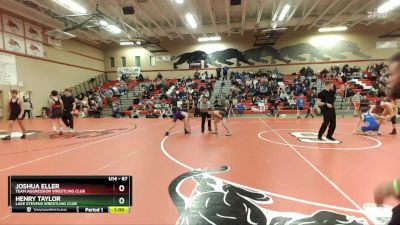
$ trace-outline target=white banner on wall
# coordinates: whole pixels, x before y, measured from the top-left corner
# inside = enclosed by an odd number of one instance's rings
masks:
[[[140,72],[140,67],[117,67],[117,75],[119,80],[122,76],[122,75],[133,76],[139,76]]]
[[[7,34],[9,33],[4,33],[4,45],[6,50],[17,52],[23,54],[25,54],[25,42],[24,38],[15,35]]]
[[[4,45],[3,34],[4,33],[0,32],[0,49],[4,49]]]
[[[43,31],[41,27],[25,22],[24,21],[25,32],[25,36],[30,39],[42,42],[43,41],[42,32]]]
[[[376,48],[379,49],[397,48],[398,48],[398,41],[385,41],[383,42],[376,42]]]
[[[47,36],[47,43],[50,45],[58,47],[62,47],[62,41],[53,37]]]
[[[43,44],[39,42],[34,41],[27,39],[25,40],[26,46],[26,51],[28,55],[31,55],[39,57],[44,57],[44,51]]]
[[[17,85],[17,77],[16,60],[15,55],[11,54],[4,53],[0,53],[0,84],[6,84]]]
[[[22,20],[16,18],[3,14],[2,16],[4,31],[12,33],[18,35],[22,36],[24,35],[23,22]]]
[[[169,55],[164,55],[160,56],[155,56],[155,60],[160,62],[167,61],[171,61],[171,56]]]

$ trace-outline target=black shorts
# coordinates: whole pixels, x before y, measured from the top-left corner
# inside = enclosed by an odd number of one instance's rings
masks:
[[[391,119],[391,123],[394,124],[396,124],[396,116],[393,116]]]
[[[299,106],[298,108],[297,106],[297,110],[303,110],[305,108],[303,106]]]
[[[20,120],[18,119],[19,115],[19,112],[18,114],[16,113],[12,113],[9,115],[9,119],[7,119],[11,121]]]
[[[400,205],[397,206],[392,209],[393,214],[392,212],[392,218],[389,224],[387,225],[396,225],[400,224]]]
[[[51,114],[51,118],[53,119],[62,118],[63,114],[63,112],[61,108],[56,108],[58,109],[53,109],[53,110]]]

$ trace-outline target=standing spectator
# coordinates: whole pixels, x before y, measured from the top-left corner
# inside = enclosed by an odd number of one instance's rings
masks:
[[[194,76],[194,79],[200,79],[200,74],[198,70],[196,70],[193,76]]]
[[[107,101],[107,105],[111,108],[112,106],[113,98],[112,100],[113,96],[113,92],[112,89],[109,89],[105,91],[105,97]]]
[[[122,109],[119,102],[114,102],[113,105],[112,112],[112,116],[115,118],[121,118],[122,114]]]
[[[140,82],[143,82],[144,80],[144,78],[142,74],[140,73],[138,77],[137,76],[137,80]]]
[[[82,101],[81,99],[81,108],[85,118],[86,117],[88,116],[89,105],[89,101],[87,96],[86,95],[83,99]]]
[[[218,66],[216,70],[216,79],[219,80],[220,80],[221,76],[221,66]]]
[[[201,82],[204,83],[205,83],[208,76],[208,72],[206,70],[205,72],[201,74]]]
[[[32,104],[28,98],[27,98],[25,99],[24,100],[24,109],[23,120],[25,117],[27,113],[28,115],[28,119],[29,119],[33,118],[32,114],[32,110],[33,110]]]
[[[304,96],[302,92],[299,97],[298,96],[296,100],[297,112],[297,118],[300,118],[300,114],[301,112],[304,108]]]
[[[354,108],[354,116],[358,116],[360,112],[360,106],[362,97],[358,91],[357,91],[354,96],[353,96],[351,100],[353,104]]]
[[[226,67],[223,67],[222,71],[223,69],[223,80],[227,80],[227,78],[229,67],[225,66]]]

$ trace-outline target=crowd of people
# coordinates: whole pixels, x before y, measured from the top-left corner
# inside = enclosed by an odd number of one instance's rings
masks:
[[[217,101],[220,99],[228,99],[232,107],[237,111],[240,116],[245,111],[250,109],[254,112],[270,112],[271,115],[278,116],[281,109],[297,109],[298,117],[300,117],[300,112],[304,110],[306,106],[310,109],[307,114],[307,118],[309,115],[314,116],[314,108],[315,104],[317,87],[316,84],[316,78],[313,73],[312,69],[308,67],[309,68],[303,68],[299,73],[288,80],[277,69],[271,70],[260,69],[258,72],[244,71],[242,73],[232,72],[229,78],[232,84],[230,92],[224,96],[222,95]]]
[[[230,67],[216,68],[215,75],[206,71],[201,73],[196,70],[193,75],[177,79],[166,79],[159,73],[154,80],[145,80],[142,74],[136,78],[138,90],[134,92],[132,105],[125,109],[118,99],[122,96],[126,95],[131,88],[127,84],[133,79],[123,75],[120,80],[113,82],[109,85],[102,85],[95,89],[74,97],[75,108],[72,115],[83,118],[88,116],[101,117],[104,106],[112,109],[112,116],[117,117],[128,115],[133,118],[137,118],[141,115],[164,118],[173,116],[173,108],[177,107],[187,112],[193,112],[195,116],[201,116],[200,104],[203,97],[211,102],[214,80],[222,80],[221,93],[217,94],[211,103],[211,107],[237,113],[242,116],[247,110],[259,113],[266,113],[273,116],[279,116],[281,110],[289,109],[297,110],[297,117],[301,118],[301,113],[307,111],[306,117],[314,117],[315,113],[319,112],[316,106],[317,92],[316,77],[313,70],[310,66],[301,68],[298,73],[293,74],[289,79],[276,69],[271,70],[261,69],[257,71],[250,70],[239,72],[230,70]],[[361,107],[370,103],[369,97],[382,98],[386,96],[387,90],[386,83],[389,77],[388,66],[382,62],[369,65],[364,71],[359,67],[346,64],[341,67],[337,65],[320,71],[320,79],[336,80],[340,86],[334,85],[334,90],[338,89],[343,96],[343,104],[349,110],[353,105],[355,116],[360,114]],[[364,91],[361,87],[355,88],[349,81],[356,78],[361,79],[370,79],[372,83],[370,89]],[[32,118],[32,105],[28,99],[24,99],[24,117]],[[232,84],[229,93],[222,93],[222,89],[228,79]],[[46,118],[49,117],[49,107],[43,107],[42,116]]]
[[[103,108],[109,107],[116,118],[127,115],[133,118],[138,118],[142,115],[151,118],[157,117],[166,118],[172,118],[177,108],[183,111],[192,113],[197,117],[202,117],[203,131],[205,121],[209,119],[209,115],[205,112],[211,109],[223,110],[228,113],[235,112],[241,115],[248,110],[259,113],[265,113],[277,117],[281,110],[296,110],[298,119],[303,115],[300,114],[307,112],[305,117],[312,117],[320,111],[316,104],[318,96],[317,79],[312,68],[308,66],[301,68],[299,72],[288,77],[279,72],[277,68],[272,70],[260,69],[256,71],[229,71],[228,67],[216,68],[216,77],[206,71],[202,73],[196,70],[193,75],[177,79],[166,79],[159,73],[154,80],[145,79],[142,75],[136,78],[137,88],[133,95],[132,103],[128,108],[124,108],[118,98],[126,95],[130,89],[127,84],[132,79],[123,75],[119,81],[115,81],[74,97],[73,102],[74,106],[71,110],[71,117],[86,117],[90,116],[101,117]],[[380,98],[386,96],[386,84],[388,77],[388,67],[383,63],[371,64],[364,72],[357,66],[352,67],[347,64],[342,67],[333,66],[320,72],[320,78],[326,80],[336,80],[340,87],[333,85],[334,90],[340,89],[340,93],[344,96],[343,101],[350,111],[350,105],[354,106],[354,116],[361,115],[361,107],[370,104],[368,97],[372,96]],[[354,85],[348,83],[355,78],[369,78],[373,82],[371,90],[354,89]],[[210,102],[215,80],[221,80],[221,92]],[[27,98],[23,103],[25,107],[24,114],[30,117],[31,103]],[[228,80],[232,84],[228,93],[223,93],[222,89]],[[43,107],[43,117],[50,117],[51,107]],[[56,95],[62,99],[73,93],[67,89],[62,93]]]
[[[139,84],[138,91],[134,93],[132,105],[129,108],[131,117],[137,117],[143,112],[149,117],[159,117],[164,118],[172,116],[172,110],[175,106],[187,112],[193,112],[197,116],[201,116],[198,107],[200,100],[204,97],[209,98],[213,90],[213,84],[214,80],[207,76],[205,79],[193,79],[189,76],[178,79],[173,79],[169,80],[165,79],[164,80],[160,73],[155,80],[148,80],[144,81]]]

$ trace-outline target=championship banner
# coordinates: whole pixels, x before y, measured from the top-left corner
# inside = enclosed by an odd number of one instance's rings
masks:
[[[26,38],[27,38],[41,42],[43,41],[42,31],[43,31],[41,27],[25,22],[24,21],[25,33]]]
[[[117,70],[117,75],[119,80],[122,76],[135,77],[139,76],[140,72],[140,67],[118,67]]]
[[[17,79],[16,60],[15,55],[11,54],[4,53],[0,53],[0,84],[7,84],[16,85],[17,83]]]
[[[24,38],[6,33],[4,33],[4,43],[5,49],[10,51],[17,52],[23,54],[25,54],[25,42]]]
[[[3,14],[2,16],[4,31],[12,33],[18,35],[22,36],[24,35],[23,22],[22,20],[6,15]]]
[[[49,36],[47,36],[47,40],[48,44],[56,47],[62,47],[62,41],[53,37]]]
[[[0,32],[0,49],[4,49],[4,41],[3,34],[4,33]]]
[[[39,57],[44,57],[44,51],[43,44],[39,42],[34,41],[26,39],[25,41],[26,45],[26,51],[28,55],[31,55]]]

